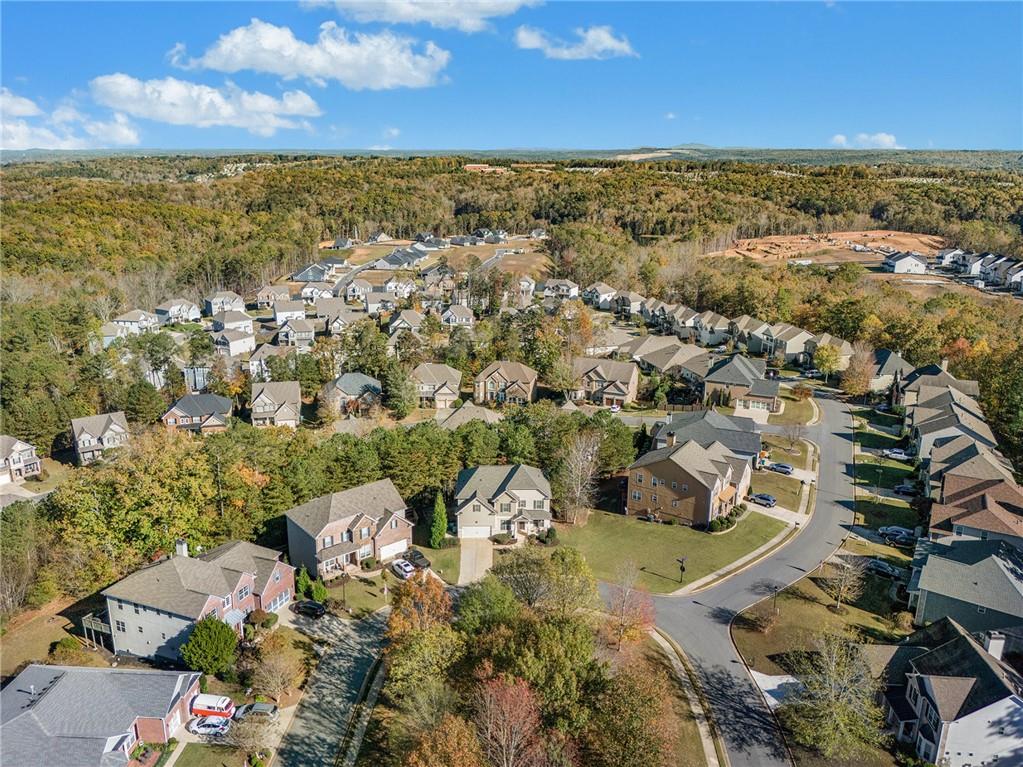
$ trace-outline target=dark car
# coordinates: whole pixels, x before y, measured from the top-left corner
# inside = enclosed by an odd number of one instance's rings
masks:
[[[420,551],[416,549],[410,549],[401,556],[404,559],[418,569],[423,570],[430,568],[431,564],[430,560]]]
[[[888,545],[898,547],[909,547],[914,545],[916,541],[915,537],[907,535],[892,535],[885,538]]]
[[[792,466],[784,463],[772,463],[768,468],[772,471],[786,475],[791,475],[794,470]]]
[[[750,496],[751,500],[759,505],[770,508],[775,506],[777,502],[774,496],[764,493],[758,493]]]
[[[271,703],[259,702],[249,704],[245,704],[237,707],[233,719],[239,721],[249,717],[257,718],[272,722],[276,721],[279,717],[279,710],[277,706]]]
[[[906,496],[916,496],[916,489],[913,484],[903,483],[893,488],[893,492],[897,495]]]
[[[903,573],[900,569],[886,562],[877,559],[873,559],[868,562],[866,570],[886,578],[901,578]]]
[[[319,618],[326,614],[326,609],[325,605],[319,602],[311,600],[306,600],[295,603],[293,609],[295,613],[313,618]]]

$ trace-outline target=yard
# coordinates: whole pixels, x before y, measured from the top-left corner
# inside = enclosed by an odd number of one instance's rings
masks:
[[[793,449],[790,449],[789,442],[786,438],[776,435],[765,434],[762,439],[763,447],[769,453],[769,457],[772,462],[781,462],[788,463],[798,468],[810,468],[807,461],[808,457],[808,444],[802,440],[798,441]]]
[[[614,581],[621,562],[634,561],[640,570],[639,585],[655,593],[670,592],[724,567],[768,542],[785,528],[784,523],[753,511],[729,533],[713,536],[685,526],[648,523],[634,518],[602,511],[593,511],[585,525],[579,526],[558,525],[559,538],[563,544],[577,548],[585,556],[597,578],[606,581]],[[686,574],[680,583],[677,558],[686,556]]]
[[[101,608],[104,603],[102,599],[89,598],[76,603],[66,599],[54,601],[35,611],[27,611],[13,618],[6,628],[0,641],[2,648],[0,655],[0,676],[7,677],[13,674],[19,667],[28,662],[45,662],[53,643],[71,635],[81,615],[93,609]],[[84,658],[94,659],[96,665],[106,665],[106,655],[86,648]]]
[[[245,767],[246,761],[244,755],[230,747],[196,743],[187,743],[175,763],[175,767]]]
[[[425,520],[413,528],[413,546],[422,552],[431,562],[432,570],[449,584],[456,585],[458,581],[460,562],[460,546],[456,545],[447,548],[433,549],[428,545],[430,532],[428,522]],[[453,541],[458,544],[458,539],[449,537],[447,541]],[[452,517],[448,516],[448,522],[452,522]]]
[[[855,483],[870,492],[876,486],[890,490],[902,483],[913,480],[914,473],[911,467],[904,463],[898,461],[872,456],[858,455],[854,465]]]
[[[753,472],[751,486],[751,493],[766,493],[775,497],[779,506],[794,511],[799,511],[801,491],[801,481],[792,477],[783,475],[777,472],[765,469]]]
[[[851,411],[851,415],[856,418],[864,420],[871,426],[882,430],[889,429],[898,429],[901,425],[902,419],[898,416],[888,413],[883,413],[868,407],[860,407]]]
[[[883,526],[896,525],[912,529],[921,523],[916,511],[911,508],[907,502],[900,499],[890,498],[881,498],[879,503],[873,495],[858,494],[855,501],[855,524],[876,528]]]
[[[799,400],[792,394],[792,390],[786,387],[780,387],[779,396],[783,404],[783,412],[769,416],[768,423],[777,425],[808,424],[814,416],[814,407],[810,400]]]
[[[397,578],[391,575],[378,574],[372,577],[356,575],[343,582],[341,578],[334,578],[326,583],[331,599],[343,600],[354,618],[360,619],[385,606],[388,600],[384,595],[383,591],[385,583],[390,593],[398,583]]]
[[[889,434],[874,430],[869,428],[865,429],[861,427],[854,430],[854,439],[857,446],[861,451],[872,450],[882,450],[896,447],[901,442],[899,438]]]

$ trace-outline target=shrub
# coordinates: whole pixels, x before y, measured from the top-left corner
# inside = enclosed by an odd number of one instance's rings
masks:
[[[303,597],[308,597],[311,587],[312,581],[307,571],[303,565],[296,571],[295,580],[296,593]]]
[[[906,611],[897,611],[893,617],[893,623],[898,630],[906,632],[912,631],[913,627],[913,621],[914,617],[913,613]]]
[[[512,535],[507,532],[502,532],[492,536],[491,540],[496,544],[501,545],[506,545],[512,541]]]
[[[677,524],[677,522],[675,518],[671,517],[667,517],[667,518],[663,520],[663,524],[668,525],[673,525]]]
[[[721,531],[722,527],[720,518],[714,518],[710,523],[708,528],[711,533],[716,533]]]
[[[53,651],[63,650],[64,651],[77,651],[80,647],[79,642],[72,637],[68,636],[69,637],[62,637],[61,639],[54,643]]]
[[[224,671],[234,663],[238,637],[230,626],[213,616],[209,616],[197,622],[188,639],[181,647],[182,658],[189,668],[208,674],[214,674]]]
[[[556,528],[552,526],[547,529],[546,536],[548,543],[557,543],[557,532]]]
[[[254,638],[255,633],[255,629],[253,625],[246,623],[243,630],[245,640],[250,641]]]
[[[235,666],[229,666],[218,674],[219,679],[224,682],[230,684],[237,684],[239,679],[238,672]]]
[[[443,549],[446,548],[451,548],[458,547],[459,543],[458,539],[454,538],[444,538],[439,548]]]
[[[461,398],[457,398],[451,402],[451,409],[457,409],[463,406],[464,402]]]
[[[251,624],[256,625],[260,625],[269,617],[270,613],[260,609],[252,611],[247,617],[247,621]]]
[[[208,683],[206,675],[202,674],[199,681],[200,692],[204,694],[208,692]]]
[[[361,561],[361,568],[365,571],[372,570],[376,568],[377,562],[375,558],[371,556],[366,558]]]
[[[329,596],[329,592],[322,580],[317,580],[312,583],[311,594],[312,599],[318,602],[324,602]],[[273,623],[269,624],[272,628]],[[272,616],[276,619],[276,615]]]

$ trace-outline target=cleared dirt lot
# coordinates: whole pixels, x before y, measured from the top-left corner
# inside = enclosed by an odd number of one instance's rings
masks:
[[[836,263],[844,261],[870,262],[883,260],[883,255],[876,252],[858,252],[852,249],[854,244],[874,249],[884,246],[897,250],[913,250],[932,257],[944,244],[942,238],[931,235],[882,230],[874,231],[854,231],[823,234],[783,235],[734,241],[731,248],[703,254],[707,256],[738,256],[765,261],[781,261],[797,258],[811,258],[816,263]]]

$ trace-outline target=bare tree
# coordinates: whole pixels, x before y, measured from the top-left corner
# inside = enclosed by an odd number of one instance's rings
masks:
[[[511,681],[495,679],[481,683],[475,695],[475,720],[482,748],[489,764],[493,767],[542,767],[546,762],[539,710],[533,691],[525,681],[518,679]]]
[[[788,443],[790,452],[795,451],[797,444],[805,437],[806,429],[805,425],[798,423],[792,423],[784,426],[784,434],[785,438]]]
[[[839,558],[838,562],[832,562],[832,573],[829,579],[829,589],[836,600],[835,611],[841,611],[844,605],[859,598],[863,594],[866,580],[866,560],[860,557],[850,558]]]
[[[238,751],[246,756],[267,751],[277,742],[277,725],[254,717],[249,717],[233,723],[226,736],[227,743]]]
[[[598,455],[600,446],[600,435],[592,431],[578,433],[570,442],[558,474],[558,482],[561,512],[566,522],[575,525],[593,505],[596,491],[596,477],[599,467]]]
[[[278,635],[273,634],[265,639],[259,653],[259,659],[252,673],[252,686],[277,701],[294,686],[302,672],[302,663],[294,654],[287,652],[284,639],[278,639]]]
[[[609,603],[609,632],[619,652],[624,641],[638,638],[653,625],[653,602],[649,593],[637,586],[639,571],[634,561],[629,560],[622,563],[618,572],[617,582],[610,586]]]

